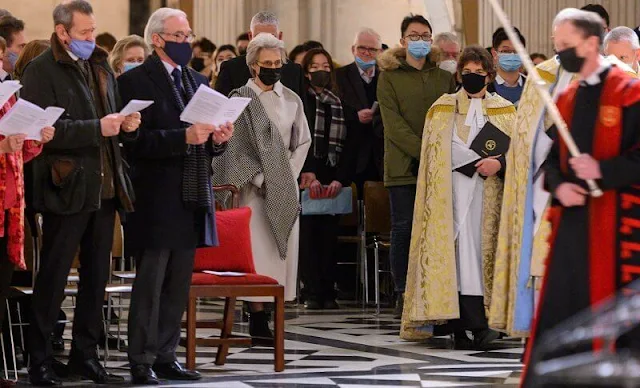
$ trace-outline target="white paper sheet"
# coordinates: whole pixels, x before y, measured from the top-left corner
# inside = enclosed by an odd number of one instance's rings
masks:
[[[9,112],[0,120],[0,134],[7,136],[18,134],[25,134],[27,140],[41,140],[41,132],[42,128],[52,125],[57,121],[64,111],[64,109],[56,107],[49,107],[45,110],[34,104],[23,99],[19,99]]]
[[[204,270],[203,273],[227,277],[240,277],[248,275],[246,273],[236,272],[226,271],[228,272],[223,272],[208,270]]]
[[[22,88],[22,86],[19,81],[11,80],[5,81],[0,83],[0,107],[4,105],[10,98],[13,95]]]
[[[218,92],[202,84],[198,89],[179,118],[184,122],[194,124],[198,123],[211,124],[218,126],[230,122],[234,123],[251,101],[251,98],[235,97],[230,99]]]
[[[129,101],[129,102],[120,112],[121,115],[127,116],[133,113],[139,112],[145,109],[154,103],[154,101],[138,100],[133,100]]]

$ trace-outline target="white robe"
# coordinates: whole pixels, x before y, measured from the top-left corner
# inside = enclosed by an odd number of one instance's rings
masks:
[[[460,172],[452,171],[453,194],[454,234],[455,241],[458,288],[461,295],[484,296],[482,253],[482,220],[484,181],[477,172],[470,178]],[[482,99],[473,98],[464,124],[471,128],[466,143],[458,135],[457,127],[455,118],[452,149],[452,169],[468,163],[458,163],[463,159],[468,158],[467,162],[481,157],[474,152],[469,150],[469,147],[486,122],[482,107]]]
[[[264,200],[258,192],[264,181],[264,174],[258,174],[251,183],[240,189],[240,206],[247,206],[251,208],[252,215],[250,224],[253,254],[256,272],[261,275],[272,277],[285,287],[285,300],[290,301],[295,299],[297,287],[298,257],[299,247],[299,220],[295,223],[288,242],[287,256],[284,261],[280,257],[276,242],[268,222],[265,211]],[[280,132],[284,145],[288,149],[291,141],[292,129],[294,125],[299,128],[300,134],[297,147],[294,152],[288,151],[291,173],[296,181],[302,169],[309,149],[311,145],[311,136],[301,100],[295,93],[278,82],[272,91],[263,92],[251,79],[247,84],[258,96],[274,128]],[[241,299],[253,302],[271,302],[273,298],[252,297]]]

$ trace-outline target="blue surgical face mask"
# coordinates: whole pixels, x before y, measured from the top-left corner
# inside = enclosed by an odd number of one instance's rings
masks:
[[[70,51],[75,55],[80,58],[84,60],[88,60],[91,56],[96,46],[96,42],[92,41],[72,39],[69,45]]]
[[[143,63],[135,62],[125,62],[123,65],[123,73],[133,69],[141,65]]]
[[[19,55],[18,54],[11,51],[8,51],[7,54],[7,59],[9,62],[12,68],[15,68]]]
[[[413,58],[418,59],[422,59],[426,57],[431,51],[431,43],[423,40],[417,41],[408,41],[408,52]]]
[[[357,66],[364,71],[368,70],[376,65],[376,60],[374,59],[369,61],[365,61],[360,58],[356,55],[355,59]]]
[[[520,69],[522,65],[522,61],[518,54],[512,53],[514,54],[510,54],[504,53],[506,54],[499,54],[498,56],[499,64],[500,68],[507,72],[514,72]]]

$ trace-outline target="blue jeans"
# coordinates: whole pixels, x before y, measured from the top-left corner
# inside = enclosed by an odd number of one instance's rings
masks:
[[[414,203],[416,194],[416,185],[406,185],[404,186],[396,186],[388,188],[390,196],[391,216],[391,237],[390,260],[390,265],[394,280],[396,293],[405,293],[405,291],[412,227],[414,207]]]

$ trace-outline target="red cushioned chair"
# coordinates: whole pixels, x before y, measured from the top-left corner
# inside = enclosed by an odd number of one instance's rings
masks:
[[[216,214],[218,235],[220,246],[213,248],[202,248],[197,250],[189,297],[186,326],[187,330],[186,346],[187,352],[187,368],[195,370],[196,352],[196,345],[218,346],[215,365],[224,365],[230,345],[251,345],[251,338],[231,337],[234,320],[236,297],[273,297],[275,302],[274,359],[275,372],[284,371],[284,287],[275,280],[255,273],[251,246],[250,225],[251,209],[238,207],[239,190],[233,186],[214,187],[215,192],[232,191],[232,208],[227,210],[219,210]],[[210,298],[225,298],[224,315],[222,321],[197,321],[196,316],[196,300],[203,297]],[[221,330],[220,338],[196,338],[196,328],[217,328]],[[203,273],[203,270],[243,272],[246,276],[220,276]]]

